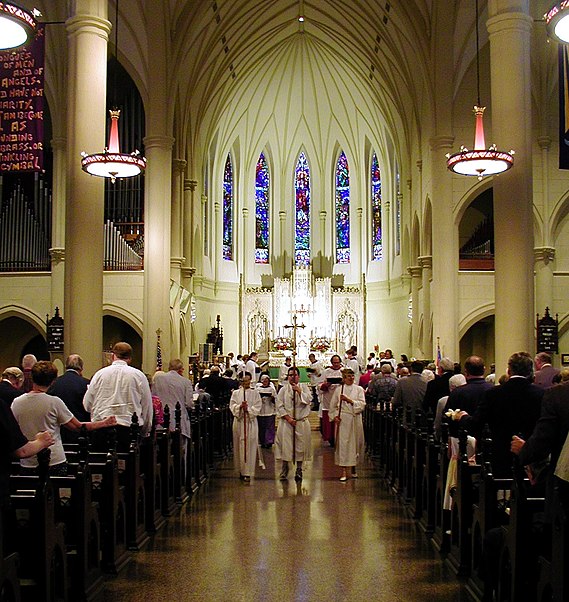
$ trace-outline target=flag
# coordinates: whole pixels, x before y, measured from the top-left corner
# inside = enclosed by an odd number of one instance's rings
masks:
[[[559,44],[559,124],[559,169],[569,169],[569,52],[567,46],[563,44]]]
[[[156,370],[158,371],[162,371],[163,366],[162,361],[162,354],[160,340],[160,335],[161,334],[157,333],[157,338],[156,359]]]

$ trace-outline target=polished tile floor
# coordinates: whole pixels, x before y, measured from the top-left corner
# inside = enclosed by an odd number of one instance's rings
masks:
[[[120,576],[107,580],[103,602],[181,601],[343,601],[466,602],[469,598],[463,588],[391,494],[369,465],[359,470],[359,479],[340,484],[338,470],[333,461],[333,450],[321,445],[318,433],[313,433],[314,460],[305,467],[303,484],[296,484],[291,476],[287,482],[278,481],[279,463],[275,464],[271,450],[263,450],[266,465],[249,484],[242,483],[235,474],[230,460],[221,465],[202,489],[153,539],[144,550],[135,554],[133,560]]]

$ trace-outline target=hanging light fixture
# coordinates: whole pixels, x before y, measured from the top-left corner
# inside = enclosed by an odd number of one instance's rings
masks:
[[[547,32],[550,37],[562,43],[569,43],[569,2],[566,0],[556,3],[544,16]]]
[[[37,24],[34,14],[21,7],[16,4],[8,2],[0,2],[0,50],[14,49],[22,46],[29,42],[36,34]]]
[[[118,121],[120,114],[120,110],[114,108],[109,111],[111,120],[108,146],[101,153],[89,154],[82,152],[81,166],[84,171],[94,176],[109,178],[113,184],[118,179],[133,177],[140,174],[146,167],[146,159],[136,150],[129,154],[120,152]],[[118,0],[116,0],[115,37],[115,52],[118,59],[118,19],[119,15]],[[116,97],[116,73],[113,86],[113,93]]]
[[[485,139],[483,125],[483,114],[486,107],[481,107],[480,96],[479,36],[478,17],[478,0],[476,0],[476,56],[477,78],[477,104],[474,108],[475,118],[475,134],[474,149],[470,151],[462,145],[458,153],[446,155],[448,169],[460,175],[475,176],[480,180],[485,176],[495,175],[504,172],[512,167],[514,161],[513,157],[514,151],[498,151],[495,144],[485,149]]]

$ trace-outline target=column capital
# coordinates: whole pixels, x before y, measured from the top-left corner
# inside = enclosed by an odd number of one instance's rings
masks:
[[[52,262],[57,264],[63,262],[65,259],[65,248],[58,247],[54,247],[49,249],[49,252],[51,259]]]
[[[550,148],[552,141],[551,137],[546,135],[545,135],[543,136],[539,136],[537,140],[539,146],[541,150],[546,150],[547,152]]]
[[[357,211],[358,218],[360,218],[361,219],[363,215],[363,209],[362,207],[358,207],[356,211]]]
[[[432,269],[432,257],[433,256],[430,255],[426,256],[422,256],[418,257],[418,263],[421,268],[426,269]]]
[[[104,18],[93,15],[76,15],[66,20],[65,25],[66,29],[69,36],[74,36],[81,32],[87,32],[102,37],[105,41],[109,41],[109,36],[112,26],[111,22]]]
[[[187,165],[187,161],[186,161],[182,159],[173,159],[172,162],[173,173],[183,173]]]
[[[391,204],[389,199],[388,199],[383,200],[382,198],[382,204],[384,212],[389,213],[390,209],[390,204]]]
[[[511,31],[516,31],[528,34],[531,32],[533,25],[533,19],[526,11],[527,9],[520,5],[516,11],[514,7],[507,6],[503,11],[496,5],[500,4],[496,0],[489,2],[488,11],[489,17],[486,23],[488,31],[490,36],[504,32]]]
[[[221,205],[219,201],[215,201],[214,205],[214,209],[216,213],[219,213],[221,208]]]
[[[66,149],[67,141],[67,137],[63,136],[57,136],[52,138],[50,142],[51,146],[54,151],[62,151]]]
[[[422,160],[417,160],[416,163],[417,169],[418,167],[419,172],[422,172],[423,162]]]
[[[281,221],[284,221],[286,218],[286,211],[282,210],[280,210],[279,213],[279,217]]]
[[[190,278],[191,278],[195,275],[196,271],[197,271],[195,267],[190,266],[190,267],[183,266],[181,269],[181,273],[183,277]]]
[[[242,210],[242,215],[244,219],[247,219],[249,214],[249,210],[248,207],[243,207]]]
[[[534,247],[534,258],[536,262],[540,261],[547,265],[550,262],[554,260],[555,256],[555,248],[551,247],[546,246],[542,247]]]
[[[420,266],[409,266],[407,269],[408,274],[413,278],[421,278],[422,274],[422,267]]]
[[[327,212],[325,209],[321,209],[319,214],[320,218],[321,221],[325,221],[327,217]]]
[[[441,135],[439,136],[435,136],[429,139],[429,143],[432,151],[437,151],[441,150],[452,149],[455,140],[454,136],[449,136]]]
[[[202,205],[206,205],[208,200],[208,199],[207,195],[203,195],[202,193],[201,197],[201,201]]]
[[[171,257],[170,260],[170,267],[174,269],[181,269],[183,262],[186,259],[183,257]]]
[[[185,179],[184,182],[184,190],[190,190],[192,193],[196,190],[198,182],[197,180],[189,179]]]
[[[145,152],[148,153],[148,150],[153,149],[158,149],[168,151],[172,149],[174,142],[174,138],[170,136],[160,135],[152,135],[144,137],[143,142],[145,148]]]

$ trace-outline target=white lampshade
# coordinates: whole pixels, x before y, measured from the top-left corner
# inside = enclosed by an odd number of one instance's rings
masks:
[[[25,9],[15,4],[7,2],[0,2],[0,50],[4,50],[16,48],[24,45],[29,42],[34,35],[37,28],[37,24],[33,15]]]

